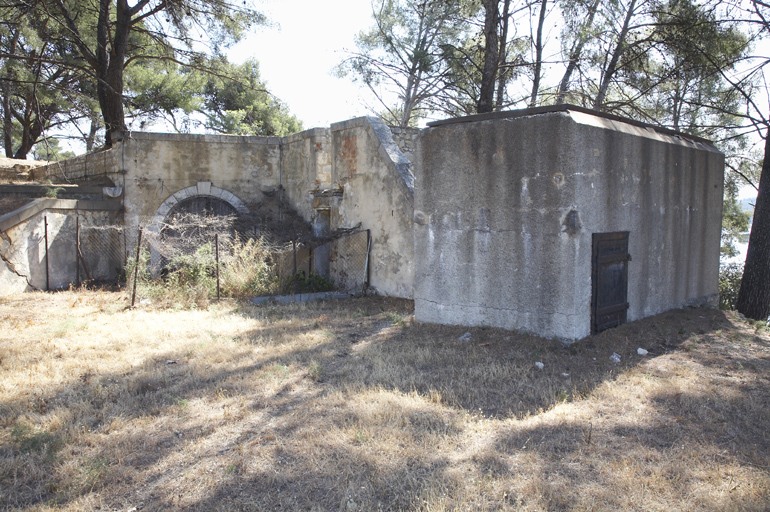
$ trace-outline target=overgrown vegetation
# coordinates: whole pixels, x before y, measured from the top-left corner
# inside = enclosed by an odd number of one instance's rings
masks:
[[[373,298],[305,304],[255,306],[225,300],[204,311],[128,308],[126,293],[66,292],[53,294],[33,293],[0,301],[0,503],[8,510],[52,511],[139,510],[384,510],[419,511],[510,510],[766,510],[770,504],[770,333],[733,313],[707,309],[675,311],[613,329],[571,345],[501,330],[414,324],[409,301]],[[615,352],[622,357],[618,365],[608,359]]]
[[[740,288],[743,271],[743,267],[741,264],[733,263],[720,266],[719,285],[719,308],[725,310],[735,310],[737,299]]]
[[[156,262],[151,261],[153,249],[148,245],[140,253],[138,273],[135,274],[136,264],[135,259],[129,259],[126,269],[128,289],[133,290],[133,279],[137,274],[137,296],[159,306],[185,309],[207,307],[212,299],[217,298],[217,272],[216,251],[211,242],[205,242],[186,252],[175,252],[168,260],[156,252]],[[333,289],[333,282],[314,272],[283,275],[276,261],[277,253],[262,239],[241,239],[237,236],[223,242],[220,247],[219,278],[221,298],[249,299],[256,296],[329,291]]]

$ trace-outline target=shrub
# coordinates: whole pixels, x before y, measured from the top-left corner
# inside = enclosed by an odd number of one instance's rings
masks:
[[[142,248],[138,261],[129,258],[125,271],[129,281],[127,286],[132,290],[135,268],[139,265],[137,276],[137,296],[149,299],[158,306],[179,308],[206,307],[210,298],[216,296],[216,275],[217,267],[214,246],[209,242],[199,245],[193,252],[179,253],[166,260],[161,269],[150,266],[150,249]],[[331,282],[312,273],[306,278],[293,277],[282,281],[276,276],[269,246],[261,239],[240,240],[237,236],[230,241],[220,243],[219,279],[221,296],[243,299],[261,295],[283,294],[287,280],[293,285],[296,280],[298,291],[324,291],[331,288]]]
[[[740,264],[733,263],[724,265],[720,267],[719,282],[719,308],[725,310],[730,310],[735,309],[741,282],[744,267]]]
[[[227,246],[227,254],[220,262],[220,279],[221,293],[226,296],[237,298],[248,298],[260,295],[273,294],[275,286],[275,282],[269,249],[263,239],[249,239],[244,242],[237,238]]]

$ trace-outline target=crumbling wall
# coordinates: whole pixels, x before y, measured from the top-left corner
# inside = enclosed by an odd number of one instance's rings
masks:
[[[0,157],[0,183],[9,183],[15,181],[28,181],[33,178],[31,176],[31,171],[37,167],[48,165],[48,162],[42,161],[14,159]]]
[[[307,221],[312,223],[316,215],[313,205],[314,192],[328,190],[331,186],[331,134],[329,129],[314,128],[284,138],[282,143],[281,178],[283,200],[290,208],[297,212]]]
[[[72,180],[109,176],[117,186],[114,192],[123,202],[127,247],[135,246],[139,226],[157,227],[176,204],[194,196],[218,197],[233,206],[240,216],[248,214],[262,227],[280,222],[294,211],[311,226],[317,236],[326,236],[339,230],[357,227],[370,230],[372,242],[370,274],[372,287],[380,293],[411,298],[413,283],[413,238],[411,234],[413,189],[410,161],[394,140],[392,131],[379,118],[360,118],[325,128],[316,128],[286,137],[264,137],[127,132],[113,134],[114,149],[79,157],[50,166],[38,172],[38,177],[52,177],[56,172]],[[328,277],[336,275],[340,278],[347,270],[330,268],[330,257],[340,266],[366,254],[367,247],[352,249],[341,243],[333,256],[325,245],[313,253],[314,270]],[[395,129],[402,147],[408,152],[412,146],[414,131]]]
[[[408,127],[405,128],[390,126],[390,129],[392,134],[393,140],[403,154],[407,157],[409,161],[413,163],[415,158],[414,154],[416,145],[416,139],[420,132],[420,129]]]
[[[121,165],[125,174],[125,220],[127,228],[131,230],[150,221],[164,202],[171,198],[178,201],[194,195],[210,195],[212,190],[234,205],[247,207],[259,203],[277,191],[280,183],[281,139],[276,137],[174,134],[128,132],[116,137],[119,141],[115,149],[121,156]],[[136,238],[136,231],[131,231],[128,238],[129,243]]]
[[[370,285],[380,294],[411,298],[413,294],[414,278],[414,240],[412,232],[414,185],[410,162],[394,142],[389,128],[378,118],[364,117],[332,125],[332,186],[343,190],[338,209],[339,225],[343,228],[349,228],[359,225],[364,229],[369,229],[371,235],[370,274]]]
[[[78,277],[77,260],[77,220],[79,216],[81,226],[112,226],[119,223],[119,202],[49,199],[38,199],[24,207],[0,217],[0,297],[26,291],[65,288],[76,281]],[[109,280],[117,278],[116,271],[124,263],[114,258],[121,256],[113,250],[108,250],[108,243],[117,246],[121,244],[121,239],[108,240],[104,237],[119,237],[121,233],[113,230],[81,236],[81,251],[92,280]],[[81,265],[81,282],[87,279],[85,271]],[[99,245],[87,237],[99,238]],[[46,247],[46,223],[48,244]],[[84,246],[92,248],[83,250]]]

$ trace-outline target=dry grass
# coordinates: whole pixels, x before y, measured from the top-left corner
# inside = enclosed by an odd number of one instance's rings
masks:
[[[770,334],[730,314],[712,310],[677,311],[609,331],[569,347],[541,339],[493,329],[466,329],[412,324],[409,301],[365,299],[305,305],[255,307],[226,301],[203,311],[126,310],[124,294],[94,291],[28,295],[0,302],[0,505],[7,510],[349,510],[766,510],[770,505]],[[623,356],[620,365],[608,361],[613,351]],[[640,345],[651,352],[645,358],[635,353]]]

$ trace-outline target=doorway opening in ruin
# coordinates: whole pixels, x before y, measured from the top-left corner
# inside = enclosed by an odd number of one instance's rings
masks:
[[[627,301],[628,277],[628,262],[630,258],[628,251],[628,244],[629,232],[596,233],[592,234],[592,293],[591,316],[591,333],[595,334],[602,331],[622,324],[626,322],[629,305]]]
[[[181,255],[193,255],[203,247],[213,247],[215,236],[230,238],[235,232],[239,214],[238,210],[226,201],[217,197],[200,195],[183,199],[174,204],[164,218],[159,231],[159,237],[153,248],[159,252],[160,260],[155,259],[161,268],[169,264],[172,259]]]

